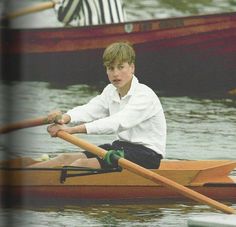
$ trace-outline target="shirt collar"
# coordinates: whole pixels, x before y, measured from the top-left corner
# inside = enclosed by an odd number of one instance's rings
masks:
[[[136,88],[139,82],[136,76],[134,75],[133,75],[131,83],[131,86],[127,94],[123,97],[122,98],[123,99],[128,98],[126,97],[131,96],[133,95]],[[116,88],[114,91],[112,100],[115,101],[120,102],[121,99],[120,100],[119,94]]]

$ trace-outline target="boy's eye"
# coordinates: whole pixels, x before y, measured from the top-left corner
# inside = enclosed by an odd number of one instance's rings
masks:
[[[107,67],[108,70],[111,71],[115,70],[115,68],[119,69],[120,70],[124,68],[124,67],[123,63],[122,65],[112,66]]]
[[[111,71],[114,70],[114,67],[107,67],[107,69]]]
[[[120,69],[124,68],[124,65],[118,65],[118,69]]]

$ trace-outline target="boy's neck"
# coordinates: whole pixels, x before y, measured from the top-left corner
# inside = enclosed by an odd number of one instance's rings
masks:
[[[124,97],[128,92],[130,89],[132,81],[132,78],[130,81],[121,88],[118,88],[118,91],[120,98]]]

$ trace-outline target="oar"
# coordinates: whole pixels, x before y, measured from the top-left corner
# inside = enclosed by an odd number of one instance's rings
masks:
[[[14,12],[10,12],[5,15],[1,20],[10,20],[15,18],[21,16],[28,14],[37,12],[52,8],[53,8],[56,3],[60,1],[58,0],[53,0],[55,1],[51,1],[42,3],[32,6],[24,8],[17,10]]]
[[[53,122],[49,120],[48,117],[40,117],[32,119],[24,120],[17,122],[5,125],[0,127],[0,134],[7,133],[16,130],[26,128],[37,126],[48,124],[52,123]]]
[[[223,212],[229,214],[236,214],[236,212],[234,209],[214,200],[188,188],[169,179],[153,172],[150,170],[144,168],[130,161],[123,158],[119,158],[118,161],[118,165],[123,168],[126,169],[131,172],[148,179],[156,183],[157,183],[161,184],[178,192],[186,197],[190,198],[201,203],[206,204]],[[64,131],[58,131],[57,136],[75,145],[80,147],[85,150],[89,151],[94,154],[98,155],[99,157],[104,158],[107,152],[107,151],[101,148],[89,143],[88,142],[70,134]]]

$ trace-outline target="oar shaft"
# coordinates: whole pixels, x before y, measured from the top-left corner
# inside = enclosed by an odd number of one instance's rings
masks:
[[[235,214],[236,212],[234,209],[223,204],[210,198],[199,193],[186,187],[171,180],[167,178],[155,173],[136,164],[122,158],[120,158],[118,162],[119,166],[120,166],[128,170],[133,173],[137,174],[154,182],[165,186],[178,192],[184,196],[194,200],[201,203],[208,205],[217,209],[225,213],[231,214]]]
[[[14,12],[7,13],[2,19],[14,19],[14,18],[28,14],[37,12],[52,8],[53,8],[57,1],[52,2],[51,0],[50,2],[46,2],[38,4],[34,6],[32,6],[17,10]]]
[[[19,122],[13,123],[0,127],[0,134],[7,133],[16,130],[24,128],[35,127],[33,126],[38,126],[46,124],[47,124],[51,123],[49,122],[47,117],[39,117],[39,118],[24,120]]]
[[[225,213],[231,214],[235,214],[236,212],[234,209],[216,201],[188,188],[171,180],[142,167],[123,158],[120,158],[118,162],[119,166],[126,169],[131,172],[150,180],[156,183],[158,183],[174,190],[177,191],[183,195],[196,201],[201,203],[206,204],[219,210]],[[57,136],[63,139],[92,153],[97,155],[102,158],[104,158],[107,151],[101,148],[87,142],[86,141],[76,137],[69,134],[64,131],[58,131]]]

